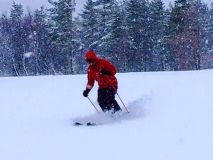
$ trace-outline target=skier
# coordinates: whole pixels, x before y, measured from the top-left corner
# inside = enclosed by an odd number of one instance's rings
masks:
[[[83,95],[84,97],[88,97],[89,92],[90,92],[94,85],[95,81],[97,81],[99,86],[98,91],[98,102],[103,112],[112,111],[110,112],[114,113],[118,111],[122,111],[119,105],[115,99],[115,95],[117,92],[118,87],[118,83],[116,77],[115,78],[116,70],[116,69],[114,65],[107,60],[97,57],[94,51],[90,50],[86,53],[85,58],[86,62],[89,64],[87,72],[88,84],[87,82],[86,90],[83,91]]]

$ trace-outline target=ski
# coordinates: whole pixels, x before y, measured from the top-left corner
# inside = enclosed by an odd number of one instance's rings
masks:
[[[98,124],[91,122],[83,123],[79,122],[74,122],[74,126],[96,126]]]

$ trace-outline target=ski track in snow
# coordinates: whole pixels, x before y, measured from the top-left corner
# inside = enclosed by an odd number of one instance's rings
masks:
[[[72,124],[76,122],[79,122],[84,124],[88,122],[94,123],[100,125],[105,125],[115,123],[125,123],[125,121],[140,118],[142,118],[148,114],[148,107],[150,102],[151,104],[151,96],[149,95],[144,95],[143,97],[128,104],[127,107],[127,108],[129,112],[128,114],[125,108],[122,108],[122,112],[118,113],[117,113],[114,115],[113,116],[110,112],[108,113],[104,113],[99,110],[99,112],[97,113],[82,117],[76,118],[74,118],[71,120]],[[122,107],[122,104],[119,105]]]
[[[115,96],[123,111],[120,116],[113,118],[107,115],[102,114],[98,115],[88,100],[82,96],[82,92],[85,88],[87,81],[86,75],[60,76],[22,77],[11,78],[13,77],[0,78],[0,124],[1,128],[0,135],[0,160],[100,160],[139,160],[143,159],[148,160],[213,160],[213,154],[212,150],[213,144],[213,70],[205,70],[203,71],[175,72],[128,73],[118,74],[119,87],[118,91],[120,96],[129,109],[130,114],[126,114],[125,110],[117,96]],[[97,121],[104,124],[96,127],[79,127],[73,126],[72,122],[77,119]],[[99,110],[97,102],[97,85],[95,85],[89,96]]]

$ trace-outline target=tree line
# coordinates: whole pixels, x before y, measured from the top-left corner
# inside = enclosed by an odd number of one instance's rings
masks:
[[[80,14],[75,15],[75,0],[59,0],[57,1],[49,0],[51,7],[47,9],[43,7],[32,12],[24,12],[22,4],[13,2],[9,15],[2,14],[0,18],[0,76],[27,76],[38,75],[61,74],[78,74],[85,73],[86,69],[86,64],[84,61],[85,52],[91,49],[97,52],[99,56],[109,59],[117,66],[119,72],[167,71],[192,70],[198,70],[206,68],[212,68],[213,56],[213,4],[210,6],[204,4],[202,0],[175,0],[174,5],[167,6],[166,8],[162,0],[154,0],[150,1],[146,0],[87,0]]]

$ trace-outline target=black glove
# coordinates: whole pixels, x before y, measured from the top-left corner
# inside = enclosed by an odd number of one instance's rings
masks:
[[[83,91],[83,95],[84,97],[88,97],[88,95],[90,91],[90,89],[87,89]]]
[[[111,72],[105,69],[102,69],[101,72],[102,75],[106,75],[110,76],[113,75]]]

